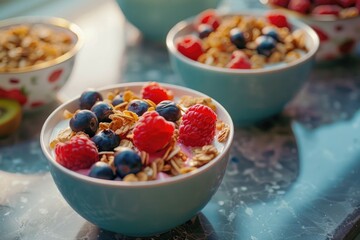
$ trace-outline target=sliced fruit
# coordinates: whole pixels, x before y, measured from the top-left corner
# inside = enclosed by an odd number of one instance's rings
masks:
[[[22,116],[22,110],[21,106],[17,101],[9,99],[0,99],[0,137],[4,137],[8,136],[17,130],[21,122]]]

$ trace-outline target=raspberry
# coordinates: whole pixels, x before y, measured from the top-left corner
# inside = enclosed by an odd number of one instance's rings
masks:
[[[221,21],[220,17],[216,14],[216,11],[212,9],[209,9],[204,11],[199,14],[196,21],[197,23],[196,25],[204,24],[208,24],[209,25],[215,30],[219,27]]]
[[[285,27],[290,28],[290,26],[285,15],[278,13],[268,13],[267,16],[266,16],[269,22],[270,23],[280,28]]]
[[[331,15],[338,16],[342,8],[337,5],[318,5],[320,6],[317,6],[312,10],[312,14],[315,15]]]
[[[231,60],[228,64],[227,67],[233,69],[251,69],[251,63],[250,61],[244,52],[240,51],[235,51],[232,53]]]
[[[144,99],[148,99],[152,101],[156,104],[160,103],[162,101],[167,100],[171,100],[173,97],[172,92],[164,88],[157,83],[156,82],[152,82],[147,85],[143,87],[142,92],[142,98]]]
[[[289,0],[269,0],[269,3],[275,5],[283,7],[287,7]]]
[[[76,170],[85,169],[91,167],[94,163],[98,161],[98,151],[96,145],[90,139],[83,135],[78,135],[71,138],[68,142],[62,143],[58,143],[55,148],[56,160],[58,163],[67,168],[76,171]]]
[[[215,135],[216,122],[217,116],[215,112],[210,108],[204,105],[197,104],[192,106],[187,110],[183,116],[182,121],[179,127],[179,142],[187,146],[200,147],[211,143]]]
[[[311,4],[310,0],[290,0],[288,7],[291,10],[296,11],[300,13],[304,14],[310,11]]]
[[[200,40],[196,37],[192,35],[187,35],[180,39],[177,43],[177,50],[185,56],[191,59],[196,61],[197,60],[199,56],[203,54],[202,44]]]
[[[144,151],[149,153],[153,153],[158,151],[162,149],[171,141],[175,128],[174,123],[167,121],[155,111],[149,111],[144,114],[139,120],[136,125],[133,131],[133,140],[134,144],[140,151]]]

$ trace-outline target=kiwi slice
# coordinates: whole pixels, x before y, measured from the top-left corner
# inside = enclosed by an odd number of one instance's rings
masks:
[[[17,101],[9,99],[0,99],[0,137],[4,137],[7,136],[16,131],[19,126],[21,122],[22,116],[22,110],[21,106]]]

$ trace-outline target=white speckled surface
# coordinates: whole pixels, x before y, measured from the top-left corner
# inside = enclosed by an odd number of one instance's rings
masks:
[[[356,235],[360,213],[360,137],[360,68],[360,59],[349,58],[329,65],[318,65],[312,73],[307,85],[282,114],[262,124],[246,128],[237,129],[230,163],[224,180],[217,193],[200,214],[191,221],[167,233],[147,239],[240,239],[260,240],[265,239],[287,239],[291,240],[310,239],[318,240],[333,239],[352,239]],[[40,150],[39,135],[42,124],[47,116],[58,104],[54,103],[43,111],[26,116],[19,131],[9,138],[0,140],[0,240],[54,239],[58,240],[77,239],[133,239],[102,230],[84,220],[69,207],[58,191],[48,171],[45,158]],[[82,87],[104,85],[108,83],[124,81],[155,81],[182,84],[170,67],[166,50],[162,47],[141,41],[135,29],[124,23],[121,13],[112,0],[98,2],[94,0],[83,6],[80,1],[70,7],[64,0],[63,9],[49,3],[32,11],[37,14],[45,13],[68,17],[76,22],[90,34],[99,31],[109,35],[112,39],[93,38],[84,49],[68,86],[61,91],[64,99],[81,93]],[[237,0],[230,0],[220,8],[231,9],[261,6],[256,1],[248,0],[241,2]],[[119,41],[107,59],[100,44],[113,45],[115,41]],[[98,56],[98,65],[91,61],[92,56]]]

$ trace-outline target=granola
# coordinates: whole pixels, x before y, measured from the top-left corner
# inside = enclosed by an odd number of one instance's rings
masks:
[[[117,89],[107,93],[106,97],[103,101],[109,103],[112,108],[112,112],[109,116],[109,122],[100,122],[97,132],[106,131],[113,131],[121,139],[115,148],[108,151],[99,151],[99,161],[107,163],[116,173],[116,155],[122,152],[131,150],[136,152],[140,158],[142,167],[140,171],[127,174],[119,180],[130,182],[147,181],[176,176],[189,173],[208,163],[217,157],[219,153],[218,147],[227,141],[230,131],[230,126],[218,118],[214,130],[216,133],[211,144],[199,147],[192,147],[183,145],[178,142],[179,132],[179,127],[182,121],[182,117],[173,124],[175,129],[169,142],[160,150],[153,153],[138,149],[134,141],[134,129],[142,117],[137,115],[135,112],[128,110],[129,103],[134,99],[143,99],[138,94],[128,89],[121,91],[121,89]],[[212,102],[211,98],[203,97],[184,96],[176,100],[176,105],[183,114],[191,107],[200,104],[216,111],[216,105]],[[50,144],[51,148],[56,148],[57,143],[66,143],[74,136],[79,134],[88,135],[83,132],[75,132],[70,127],[58,132],[56,137]],[[152,100],[146,99],[145,101],[149,106],[147,112],[155,112],[157,105]],[[121,92],[124,101],[115,106],[111,105],[112,100]],[[73,113],[65,109],[64,118],[68,120],[75,116],[81,110],[77,110]]]
[[[66,53],[75,45],[71,35],[63,31],[58,31],[44,24],[22,24],[0,30],[0,72],[5,72],[39,64],[56,58]]]

